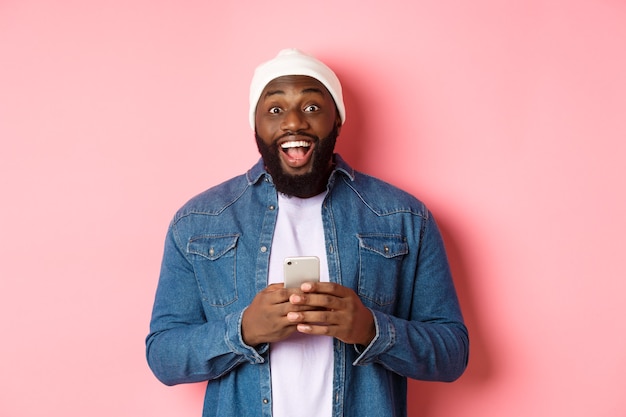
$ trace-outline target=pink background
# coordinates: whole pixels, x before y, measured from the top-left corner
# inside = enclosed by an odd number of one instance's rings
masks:
[[[426,417],[625,416],[624,378],[626,367],[626,274],[624,244],[626,229],[626,1],[614,0],[335,1],[306,2],[84,1],[0,0],[0,225],[0,416],[200,416],[203,388],[200,384],[166,388],[151,375],[144,358],[144,346],[165,231],[172,214],[189,197],[250,167],[258,156],[247,120],[247,91],[253,68],[282,48],[297,46],[327,61],[343,80],[349,116],[338,148],[355,167],[395,183],[420,197],[435,213],[443,231],[472,341],[471,361],[466,374],[454,384],[410,382],[410,415]]]

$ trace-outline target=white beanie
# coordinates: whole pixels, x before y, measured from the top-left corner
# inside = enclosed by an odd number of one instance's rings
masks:
[[[250,126],[255,130],[255,117],[256,107],[262,92],[268,83],[277,78],[282,76],[295,75],[302,75],[311,77],[316,79],[324,85],[333,98],[343,125],[345,121],[345,109],[340,81],[332,70],[322,62],[312,56],[308,55],[297,49],[293,48],[281,50],[275,58],[259,65],[255,70],[250,87],[250,111],[249,115]]]

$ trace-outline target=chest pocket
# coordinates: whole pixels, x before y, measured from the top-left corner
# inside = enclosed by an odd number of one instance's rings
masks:
[[[187,252],[194,268],[196,278],[203,300],[214,306],[225,306],[237,300],[236,254],[238,234],[229,235],[207,235],[192,237],[187,244]]]
[[[359,246],[359,266],[358,295],[366,302],[374,303],[373,307],[383,307],[394,303],[397,297],[398,286],[403,258],[408,252],[408,245],[405,237],[399,235],[377,234],[358,234]]]

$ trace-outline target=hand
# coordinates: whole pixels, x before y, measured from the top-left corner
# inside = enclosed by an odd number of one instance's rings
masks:
[[[287,313],[295,311],[303,311],[312,308],[305,306],[295,306],[289,303],[289,296],[295,293],[301,293],[300,289],[285,289],[283,283],[270,285],[256,295],[248,308],[244,311],[242,319],[242,335],[244,342],[250,346],[256,346],[262,343],[269,343],[283,340],[296,331],[296,325],[287,319]]]
[[[370,310],[363,305],[360,299],[353,290],[335,283],[305,283],[300,287],[301,291],[290,295],[289,300],[293,307],[310,307],[304,310],[292,310],[287,315],[287,320],[291,323],[297,325],[297,330],[302,333],[331,336],[349,344],[358,344],[367,346],[375,336],[374,318]]]

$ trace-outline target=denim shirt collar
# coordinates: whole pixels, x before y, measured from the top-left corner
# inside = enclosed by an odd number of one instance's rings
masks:
[[[330,176],[329,182],[329,186],[332,185],[334,177],[337,175],[343,175],[351,181],[354,181],[355,173],[352,167],[348,165],[342,157],[338,154],[334,154],[335,167]],[[263,176],[271,180],[271,175],[266,170],[262,158],[259,158],[256,164],[245,174],[249,185],[256,184]]]

